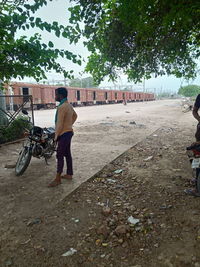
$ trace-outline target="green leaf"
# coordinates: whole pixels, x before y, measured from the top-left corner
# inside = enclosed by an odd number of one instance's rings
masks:
[[[55,47],[54,46],[53,42],[49,41],[48,44],[49,47],[51,48]]]
[[[41,22],[41,18],[39,18],[37,17],[35,21],[35,25],[38,26],[39,26]]]
[[[24,7],[29,10],[31,6],[29,4],[25,4]]]
[[[55,34],[57,37],[60,37],[60,32],[61,31],[57,30],[56,29]]]
[[[64,38],[68,38],[69,36],[67,32],[63,32],[62,35]]]
[[[17,10],[22,13],[23,11],[23,9],[19,7],[17,7]]]

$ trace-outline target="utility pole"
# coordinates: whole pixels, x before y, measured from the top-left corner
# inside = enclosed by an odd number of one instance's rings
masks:
[[[79,73],[80,77],[81,87],[82,89],[82,76],[84,72],[84,71],[80,72]]]
[[[145,77],[143,80],[143,91],[145,94]]]
[[[66,78],[64,76],[64,86],[66,86]]]

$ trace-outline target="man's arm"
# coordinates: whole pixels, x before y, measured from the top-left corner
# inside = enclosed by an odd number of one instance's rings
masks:
[[[72,123],[73,125],[76,120],[77,118],[77,113],[73,110],[72,121]]]
[[[200,94],[199,94],[196,99],[193,109],[193,112],[192,113],[195,119],[199,122],[200,122],[200,117],[198,113],[198,112],[200,105]]]
[[[57,139],[60,135],[62,131],[63,127],[64,119],[65,115],[64,117],[65,114],[62,109],[58,109],[58,115],[56,127],[55,140],[57,140]]]

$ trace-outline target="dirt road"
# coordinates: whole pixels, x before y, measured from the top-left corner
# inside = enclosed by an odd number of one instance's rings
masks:
[[[16,161],[18,152],[20,148],[20,144],[6,146],[0,147],[0,160],[1,164],[0,181],[0,198],[1,248],[4,252],[4,246],[6,243],[10,249],[27,237],[26,232],[27,224],[36,218],[43,216],[68,194],[76,188],[82,183],[97,172],[106,164],[118,156],[123,152],[155,131],[159,128],[170,129],[181,125],[180,129],[184,129],[184,124],[191,128],[196,124],[189,113],[185,114],[181,112],[179,100],[166,100],[146,103],[133,103],[126,106],[120,105],[111,105],[105,106],[76,108],[79,118],[75,127],[75,135],[73,141],[73,147],[74,165],[75,173],[74,180],[70,182],[65,182],[57,188],[51,189],[46,187],[49,181],[53,178],[55,171],[55,158],[52,158],[48,167],[41,160],[33,159],[30,166],[22,177],[15,177],[13,169],[5,169],[4,167],[7,163],[11,164]],[[36,113],[36,121],[38,124],[46,122],[44,126],[52,126],[51,121],[54,111],[41,111]],[[7,259],[3,256],[2,262]],[[41,266],[39,265],[30,265],[33,266]]]
[[[1,147],[0,159],[1,165],[0,179],[2,192],[0,202],[2,209],[10,210],[10,205],[17,211],[22,209],[24,214],[27,212],[27,216],[33,216],[33,211],[37,212],[40,209],[46,209],[49,205],[51,208],[52,202],[56,203],[72,191],[79,185],[93,175],[106,164],[118,156],[123,152],[163,125],[173,125],[175,117],[177,121],[182,114],[179,106],[180,100],[168,100],[166,101],[161,101],[138,103],[132,103],[125,106],[121,104],[116,105],[96,106],[76,108],[78,115],[78,119],[74,128],[75,132],[72,147],[74,162],[74,170],[75,174],[73,182],[67,183],[55,190],[50,190],[46,187],[50,181],[54,178],[56,166],[54,157],[49,161],[50,165],[46,166],[44,161],[33,158],[30,165],[25,173],[22,177],[15,177],[13,169],[4,169],[5,164],[12,164],[16,162],[21,144],[12,145]],[[52,126],[52,122],[54,118],[55,110],[47,110],[45,111],[39,111],[35,112],[35,124],[41,126]]]

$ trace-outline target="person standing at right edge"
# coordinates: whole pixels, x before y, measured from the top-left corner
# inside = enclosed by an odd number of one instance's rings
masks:
[[[195,135],[196,141],[199,142],[200,140],[200,117],[198,113],[198,111],[200,107],[200,94],[199,94],[196,99],[195,102],[193,109],[193,114],[194,118],[198,121],[197,128]]]
[[[195,135],[197,145],[198,144],[200,144],[200,117],[198,111],[200,107],[200,93],[196,98],[193,109],[193,111],[192,113],[194,117],[198,122]],[[196,171],[196,178],[191,179],[191,183],[195,185],[195,188],[193,188],[185,189],[184,192],[189,195],[197,197],[200,197],[200,193],[197,190],[196,181],[197,183],[197,177],[199,174],[199,168],[197,168]]]
[[[61,102],[60,103],[57,108],[55,119],[56,130],[55,135],[55,140],[57,143],[57,155],[56,153],[57,161],[57,173],[55,178],[49,185],[49,187],[53,187],[57,186],[61,183],[61,179],[72,179],[73,173],[73,165],[71,153],[71,140],[73,135],[73,131],[72,126],[76,120],[77,119],[77,115],[72,106],[68,103],[67,99],[68,93],[67,89],[63,87],[62,87],[55,89],[55,100],[59,102]],[[66,160],[67,170],[66,169],[66,174],[62,175],[64,166],[64,159]]]

